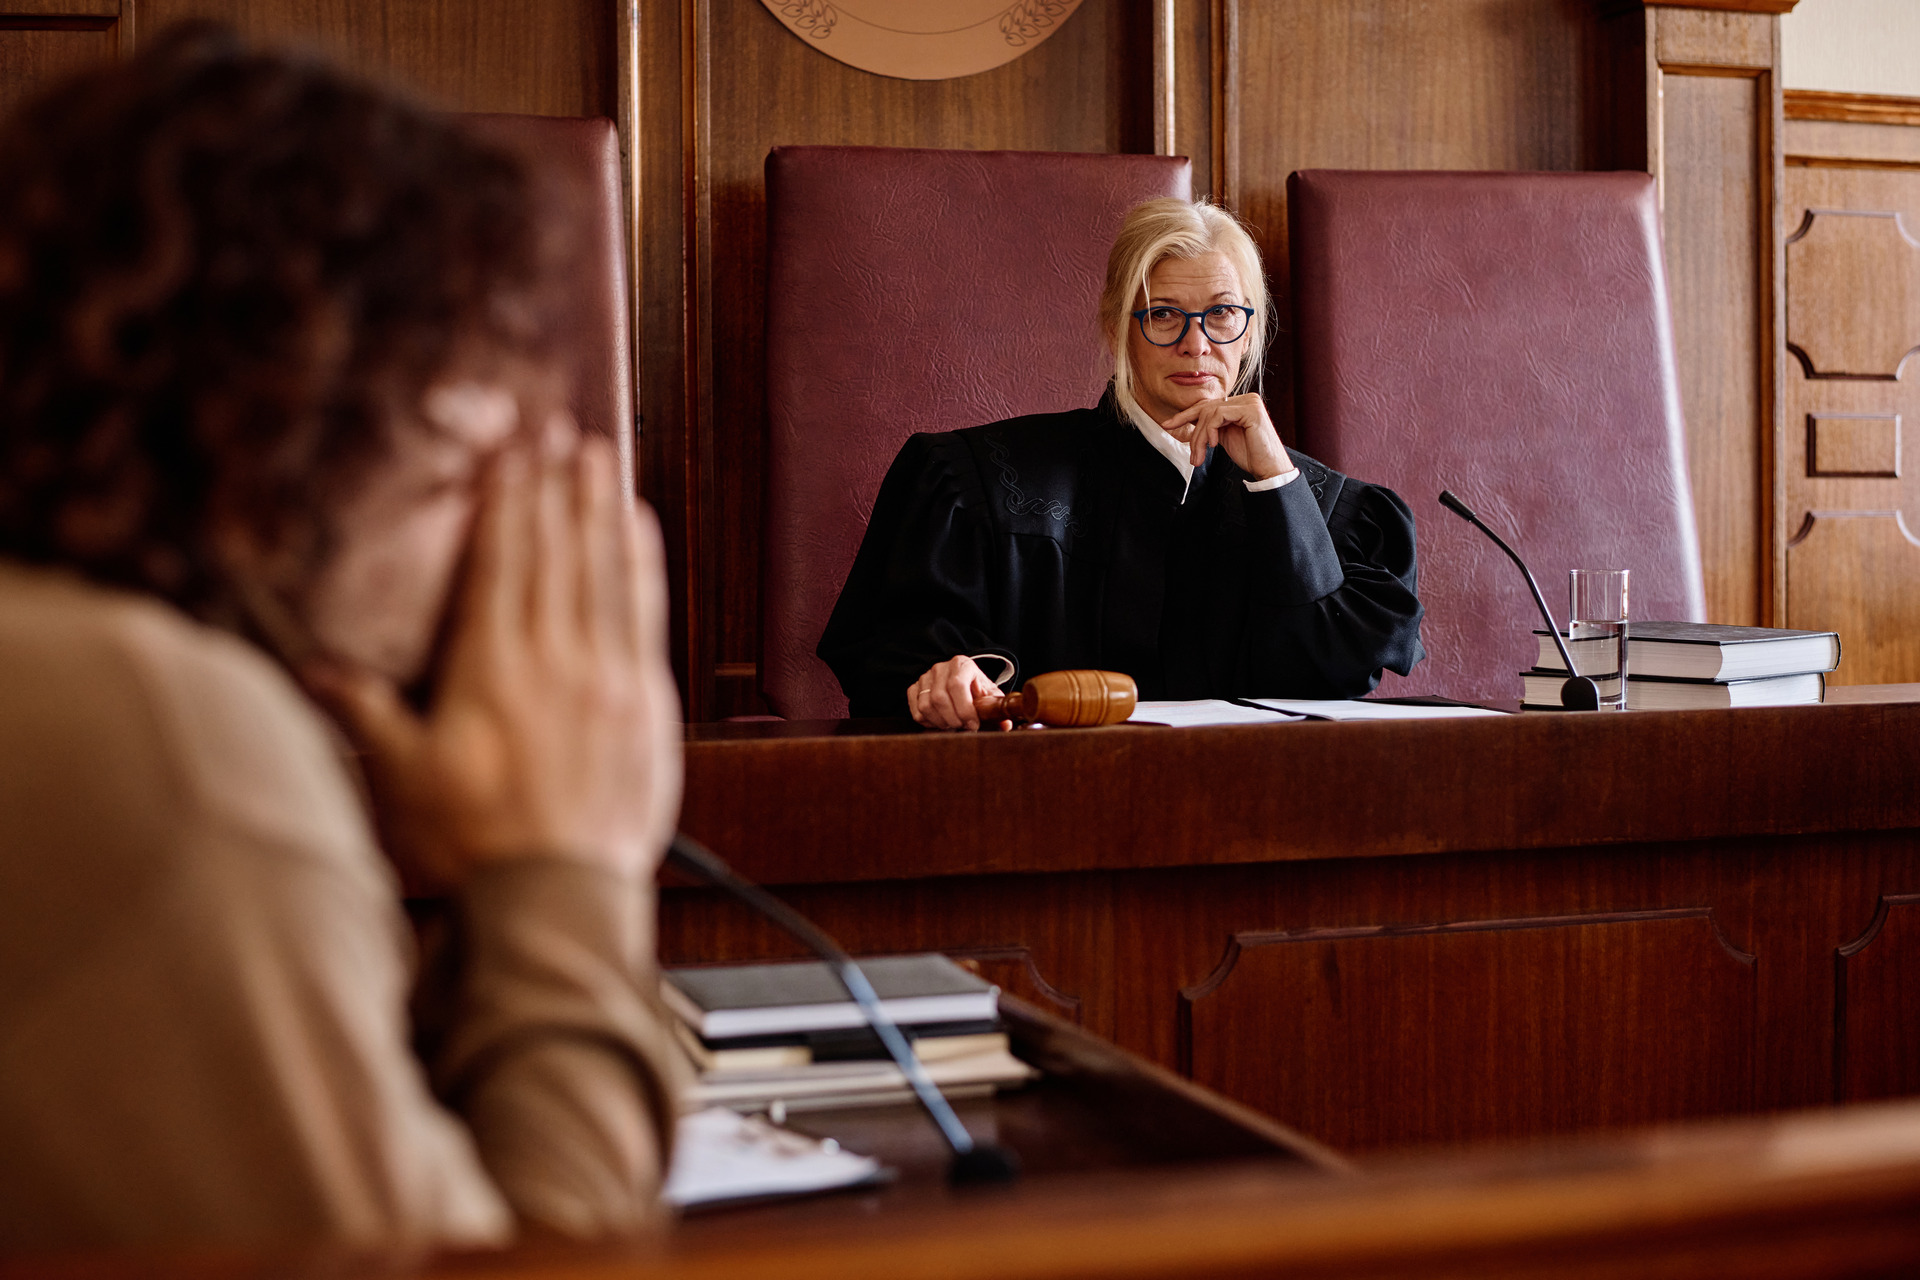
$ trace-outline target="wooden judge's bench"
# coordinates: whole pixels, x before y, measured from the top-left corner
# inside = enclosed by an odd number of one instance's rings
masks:
[[[1831,689],[1826,706],[1187,729],[1133,727],[946,736],[863,722],[691,726],[682,827],[812,916],[857,954],[936,949],[971,958],[1011,992],[1347,1153],[1408,1144],[1522,1137],[1920,1094],[1920,685]],[[663,897],[660,944],[667,963],[795,956],[796,946],[708,890],[672,886]]]

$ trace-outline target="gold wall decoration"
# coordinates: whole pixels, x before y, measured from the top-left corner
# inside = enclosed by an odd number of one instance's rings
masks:
[[[949,79],[976,74],[1010,62],[1045,41],[1078,7],[1081,0],[889,0],[761,0],[767,9],[788,29],[807,44],[844,63],[878,75],[917,80]]]

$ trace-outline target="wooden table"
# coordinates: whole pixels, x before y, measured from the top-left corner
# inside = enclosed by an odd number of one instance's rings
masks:
[[[693,726],[682,827],[788,898],[859,953],[937,949],[973,957],[1006,988],[1343,1150],[1563,1132],[1920,1093],[1920,686],[1833,690],[1827,706],[1176,730],[1140,728],[939,736],[857,723]],[[662,899],[662,954],[671,962],[797,955],[794,946],[708,891],[673,887]]]
[[[943,1185],[944,1149],[923,1115],[908,1106],[805,1115],[800,1122],[897,1167],[900,1180],[882,1188],[695,1214],[657,1235],[603,1247],[530,1244],[502,1252],[367,1255],[149,1251],[0,1259],[4,1280],[250,1280],[282,1277],[557,1280],[1075,1280],[1100,1276],[1156,1280],[1266,1276],[1352,1280],[1629,1280],[1725,1277],[1807,1280],[1920,1273],[1920,1103],[1869,1106],[1743,1122],[1680,1126],[1518,1147],[1423,1153],[1346,1168],[1292,1134],[1088,1036],[1013,1007],[1015,1050],[1048,1069],[1044,1082],[998,1098],[961,1104],[968,1126],[1017,1150],[1028,1170],[1013,1187],[956,1190]]]

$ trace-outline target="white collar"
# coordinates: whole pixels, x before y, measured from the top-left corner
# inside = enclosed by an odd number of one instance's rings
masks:
[[[1187,495],[1195,469],[1190,460],[1190,447],[1174,438],[1142,409],[1131,395],[1115,388],[1115,398],[1120,407],[1145,440],[1180,472],[1183,482],[1182,505]]]

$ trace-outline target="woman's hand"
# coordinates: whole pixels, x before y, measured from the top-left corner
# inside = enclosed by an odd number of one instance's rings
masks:
[[[520,448],[495,461],[477,517],[431,709],[424,717],[407,706],[391,682],[371,673],[324,666],[307,673],[309,686],[334,710],[362,750],[384,842],[413,890],[454,887],[479,864],[541,855],[579,859],[630,878],[651,875],[676,823],[682,775],[678,698],[667,660],[665,578],[660,538],[654,518],[623,505],[614,453],[604,441],[590,440],[539,455]]]
[[[1248,393],[1219,400],[1207,400],[1181,411],[1161,425],[1175,438],[1189,445],[1191,463],[1198,467],[1205,458],[1207,449],[1217,443],[1223,446],[1234,463],[1253,480],[1266,480],[1295,470],[1258,394]]]
[[[945,730],[978,730],[982,723],[975,705],[976,698],[999,696],[1002,692],[996,684],[985,676],[970,657],[956,656],[929,669],[906,691],[909,709],[915,721],[924,727]],[[1012,729],[1011,721],[990,722],[1000,729]]]

